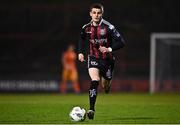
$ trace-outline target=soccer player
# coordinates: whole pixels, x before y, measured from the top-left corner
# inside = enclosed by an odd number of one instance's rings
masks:
[[[97,94],[97,89],[100,82],[105,91],[105,93],[109,93],[111,85],[112,76],[114,67],[114,63],[115,59],[112,52],[124,47],[125,43],[124,40],[120,34],[113,25],[102,18],[104,11],[103,7],[101,4],[95,3],[97,4],[93,4],[90,8],[90,15],[92,19],[89,23],[84,25],[82,28],[80,36],[79,45],[79,50],[78,57],[79,61],[84,62],[85,60],[85,47],[87,44],[88,48],[88,62],[87,60],[88,66],[88,72],[91,79],[91,82],[89,90],[89,98],[90,108],[87,113],[87,115],[89,119],[93,119],[94,117],[95,109],[95,105]]]
[[[80,93],[80,87],[78,83],[78,75],[77,71],[76,62],[77,56],[74,50],[75,49],[74,45],[69,45],[66,51],[63,53],[62,58],[62,64],[63,68],[62,75],[62,82],[60,86],[60,89],[61,93],[66,93],[67,86],[67,82],[70,81],[71,81],[72,84],[75,92],[78,93]]]

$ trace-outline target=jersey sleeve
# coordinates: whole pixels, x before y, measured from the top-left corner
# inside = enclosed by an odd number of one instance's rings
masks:
[[[86,35],[85,30],[85,26],[83,26],[81,30],[80,35],[78,46],[78,53],[80,53],[84,54],[84,53],[85,49],[84,51],[85,47]]]
[[[111,36],[113,40],[112,42],[112,46],[110,47],[112,47],[112,51],[114,51],[124,47],[125,45],[125,41],[121,35],[116,29],[114,26],[111,26],[110,28],[111,32]]]

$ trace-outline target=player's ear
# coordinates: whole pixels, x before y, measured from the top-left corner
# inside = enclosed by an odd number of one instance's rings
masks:
[[[104,14],[105,13],[102,13],[102,18]]]
[[[89,13],[92,18],[92,12],[90,11]]]

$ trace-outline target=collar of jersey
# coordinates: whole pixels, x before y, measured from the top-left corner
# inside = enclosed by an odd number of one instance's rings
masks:
[[[102,18],[99,24],[99,27],[101,25],[104,19]],[[93,25],[92,21],[93,23],[92,19],[90,23],[92,24],[90,25]]]

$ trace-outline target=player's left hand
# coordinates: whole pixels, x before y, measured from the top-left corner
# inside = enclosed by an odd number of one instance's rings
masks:
[[[99,48],[100,52],[105,53],[110,52],[107,50],[109,49],[103,46],[100,46]]]

